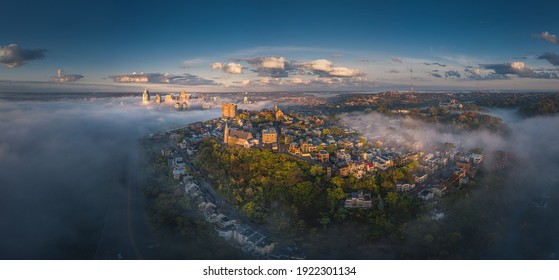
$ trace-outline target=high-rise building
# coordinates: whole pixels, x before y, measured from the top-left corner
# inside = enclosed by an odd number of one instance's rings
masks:
[[[227,118],[233,118],[236,116],[237,106],[236,104],[223,104],[222,107],[222,117]]]
[[[180,95],[179,101],[188,101],[190,98],[191,94],[187,94],[184,89],[182,89]]]
[[[160,94],[156,94],[155,101],[157,103],[161,103],[161,95]]]
[[[148,88],[145,88],[142,96],[142,99],[144,103],[148,103],[150,99],[150,95],[148,90],[146,89]]]

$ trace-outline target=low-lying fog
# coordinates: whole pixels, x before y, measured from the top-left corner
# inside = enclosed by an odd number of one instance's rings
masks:
[[[67,100],[52,102],[34,101],[0,102],[0,217],[2,228],[0,235],[0,258],[9,259],[92,258],[105,212],[111,188],[122,188],[122,178],[128,155],[136,151],[137,139],[148,133],[162,131],[196,121],[211,119],[221,115],[218,107],[207,110],[176,111],[172,106],[142,105],[139,97],[101,98],[89,101]]]
[[[425,148],[437,143],[451,142],[467,151],[473,148],[482,148],[487,152],[500,150],[509,152],[514,156],[515,166],[506,179],[497,186],[488,186],[483,182],[479,182],[481,186],[472,191],[470,198],[458,202],[450,211],[463,212],[467,204],[475,209],[477,203],[490,201],[495,204],[494,213],[488,213],[491,217],[482,227],[499,227],[501,236],[493,238],[498,241],[483,252],[478,252],[477,258],[555,258],[559,253],[558,225],[559,217],[555,212],[558,208],[559,184],[559,116],[537,117],[523,119],[512,110],[495,109],[486,113],[502,119],[509,129],[507,133],[496,133],[485,130],[462,131],[461,133],[451,133],[452,127],[440,124],[431,124],[409,119],[394,120],[377,113],[347,115],[341,118],[354,128],[364,132],[372,139],[379,137],[401,139],[410,142],[418,141]],[[549,203],[546,208],[534,210],[530,202],[547,195]],[[487,161],[484,170],[486,174],[497,171],[491,169],[491,163]],[[447,219],[454,219],[451,212]],[[421,256],[429,256],[429,254],[417,254]],[[417,229],[417,225],[409,228]],[[469,230],[462,227],[463,232]]]

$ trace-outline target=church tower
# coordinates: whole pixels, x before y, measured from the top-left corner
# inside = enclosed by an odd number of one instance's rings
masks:
[[[224,140],[223,140],[226,145],[228,143],[229,131],[228,124],[226,121],[226,125],[224,131]]]

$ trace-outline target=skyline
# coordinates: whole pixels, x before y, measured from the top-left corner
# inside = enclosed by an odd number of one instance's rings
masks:
[[[406,90],[410,88],[412,67],[414,90],[516,90],[553,91],[559,84],[559,29],[554,14],[559,4],[533,1],[529,8],[519,1],[472,2],[462,3],[413,2],[369,3],[362,1],[351,1],[340,5],[335,3],[283,1],[280,5],[253,1],[221,2],[210,5],[201,1],[152,3],[147,1],[96,2],[77,5],[73,2],[39,3],[22,1],[2,4],[7,12],[0,20],[5,27],[0,42],[0,91],[134,91],[146,87],[156,91],[176,91],[182,87],[190,91],[355,91]]]

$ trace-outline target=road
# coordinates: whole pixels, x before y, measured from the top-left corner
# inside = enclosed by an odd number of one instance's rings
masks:
[[[152,233],[149,226],[138,180],[137,169],[138,171],[138,155],[131,155],[126,161],[123,167],[121,178],[121,183],[118,187],[111,189],[104,222],[100,238],[93,259],[159,259],[161,258],[158,246]]]

